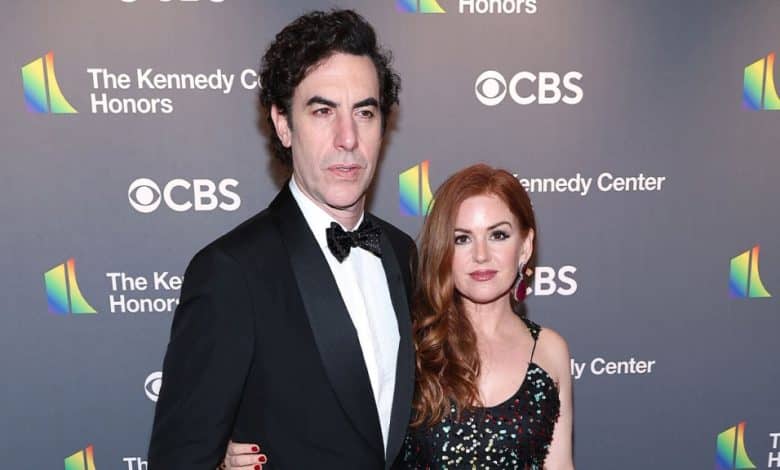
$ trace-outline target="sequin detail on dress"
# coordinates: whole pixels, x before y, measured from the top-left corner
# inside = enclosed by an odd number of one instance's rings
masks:
[[[508,399],[497,405],[464,412],[459,422],[455,420],[455,407],[451,407],[451,413],[433,428],[410,430],[403,444],[401,469],[508,469],[541,470],[548,452],[560,408],[558,388],[548,373],[533,362],[533,351],[522,386]],[[534,349],[541,328],[530,320],[524,319],[534,339]]]

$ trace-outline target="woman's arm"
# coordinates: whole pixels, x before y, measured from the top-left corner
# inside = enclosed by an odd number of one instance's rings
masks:
[[[545,328],[542,332],[539,342],[545,344],[545,354],[549,359],[550,367],[553,377],[557,382],[559,392],[560,408],[560,414],[554,429],[553,436],[544,467],[547,470],[574,470],[572,451],[573,413],[572,392],[572,382],[570,370],[570,356],[568,346],[564,338],[554,331]]]

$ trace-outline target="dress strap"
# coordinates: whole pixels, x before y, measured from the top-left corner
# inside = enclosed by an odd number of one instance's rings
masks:
[[[541,328],[539,325],[524,317],[522,319],[528,328],[531,334],[534,341],[533,347],[530,355],[529,362],[532,362]]]

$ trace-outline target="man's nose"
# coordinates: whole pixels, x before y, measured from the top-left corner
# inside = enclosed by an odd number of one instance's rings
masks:
[[[357,144],[357,132],[355,122],[350,113],[345,113],[337,117],[336,127],[337,125],[334,144],[337,149],[349,151],[353,150]]]

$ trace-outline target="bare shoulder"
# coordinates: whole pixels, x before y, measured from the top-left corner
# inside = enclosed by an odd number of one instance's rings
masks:
[[[565,358],[568,360],[569,349],[566,340],[556,331],[547,327],[542,327],[539,336],[537,348],[548,354],[557,356],[558,355],[568,356]]]
[[[552,329],[544,327],[540,331],[537,343],[536,354],[548,365],[550,370],[558,377],[568,374],[570,365],[570,355],[568,345],[565,339],[556,331]]]

